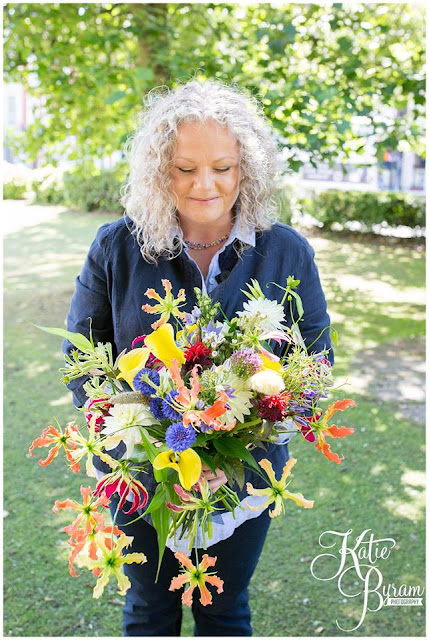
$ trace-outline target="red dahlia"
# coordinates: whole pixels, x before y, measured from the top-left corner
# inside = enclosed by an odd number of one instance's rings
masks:
[[[272,421],[280,421],[284,419],[286,415],[286,407],[288,406],[290,398],[287,394],[278,394],[276,395],[266,396],[258,400],[258,410],[260,417]]]
[[[200,364],[203,368],[211,365],[212,361],[211,356],[212,350],[201,342],[194,343],[196,344],[185,347],[185,357],[187,365],[187,368],[192,368],[196,364]]]

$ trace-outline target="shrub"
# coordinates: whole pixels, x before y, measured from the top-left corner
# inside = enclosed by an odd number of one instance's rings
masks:
[[[37,170],[37,177],[32,182],[32,187],[34,194],[34,202],[40,204],[64,204],[64,191],[62,170],[49,166],[47,166],[40,170]]]
[[[359,221],[368,227],[385,222],[391,226],[403,225],[413,227],[425,225],[425,197],[397,192],[368,192],[356,191],[328,190],[320,193],[315,193],[313,197],[301,201],[304,210],[329,228],[335,223],[343,225],[351,221]]]
[[[110,170],[99,170],[92,166],[83,166],[71,171],[66,172],[63,177],[64,183],[64,202],[69,206],[87,211],[101,210],[122,213],[123,209],[119,202],[120,192],[120,188],[123,181],[124,167],[120,165]]]
[[[11,199],[15,200],[24,199],[27,191],[27,185],[23,182],[16,178],[3,183],[3,199]]]

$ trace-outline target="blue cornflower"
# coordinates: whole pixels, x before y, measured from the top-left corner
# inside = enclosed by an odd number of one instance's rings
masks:
[[[143,368],[138,372],[134,378],[133,383],[135,390],[140,392],[146,395],[151,395],[155,393],[154,384],[157,388],[160,383],[160,378],[159,374],[156,370],[147,368]],[[147,376],[154,385],[148,384],[142,376]]]
[[[183,422],[176,422],[170,425],[166,431],[166,443],[169,448],[176,452],[182,452],[192,446],[196,440],[196,432],[192,426],[185,427]]]
[[[149,407],[154,417],[160,420],[165,418],[165,416],[162,407],[163,399],[158,397],[155,397],[150,400]]]
[[[166,395],[162,403],[162,408],[165,418],[172,420],[181,420],[182,415],[172,407],[173,403],[172,401],[176,398],[179,393],[176,389]]]

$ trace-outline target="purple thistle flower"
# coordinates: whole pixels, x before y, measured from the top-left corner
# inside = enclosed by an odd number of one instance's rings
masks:
[[[136,390],[146,395],[151,395],[156,392],[153,386],[147,383],[142,376],[146,375],[153,384],[158,387],[160,383],[160,378],[159,374],[156,370],[147,368],[143,368],[138,372],[134,378],[133,383]]]
[[[166,443],[170,449],[179,453],[191,447],[196,440],[196,433],[192,426],[185,427],[183,422],[176,422],[170,425],[166,431]]]
[[[262,359],[252,348],[248,347],[240,350],[232,354],[231,359],[233,372],[242,377],[247,377],[252,375],[257,372],[262,364]]]
[[[149,407],[154,417],[160,420],[165,418],[164,412],[162,407],[163,399],[158,397],[153,397],[149,403]]]
[[[176,389],[167,394],[162,402],[162,409],[165,418],[172,420],[180,420],[182,416],[180,413],[173,408],[173,403],[174,399],[178,396],[179,393]]]

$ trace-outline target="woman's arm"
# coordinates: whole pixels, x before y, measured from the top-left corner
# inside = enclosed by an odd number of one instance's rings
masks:
[[[327,312],[327,306],[325,296],[321,284],[317,267],[314,258],[315,253],[313,249],[307,241],[303,238],[303,247],[301,253],[301,259],[299,273],[299,278],[301,281],[296,290],[302,301],[304,312],[303,320],[299,324],[301,333],[307,348],[310,353],[320,352],[324,349],[329,349],[328,358],[333,365],[334,359],[329,328],[331,323],[330,318]]]

